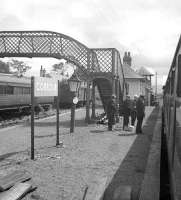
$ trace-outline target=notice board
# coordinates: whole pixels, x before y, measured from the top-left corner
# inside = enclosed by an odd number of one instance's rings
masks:
[[[58,96],[58,81],[56,79],[41,77],[35,77],[34,82],[34,95],[35,97],[48,96]]]

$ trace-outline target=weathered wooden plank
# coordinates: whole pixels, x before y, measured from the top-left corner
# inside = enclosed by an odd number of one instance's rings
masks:
[[[12,172],[12,173],[5,176],[1,178],[0,179],[0,191],[2,191],[6,190],[14,185],[18,182],[21,182],[31,179],[31,178],[28,174],[27,175],[25,171],[15,170],[17,171]]]
[[[102,200],[104,195],[105,190],[107,185],[107,178],[103,177],[104,178],[100,178],[97,183],[92,184],[94,185],[89,186],[86,197],[85,196],[85,200]]]
[[[7,191],[0,193],[0,200],[18,200],[22,198],[26,193],[30,191],[32,187],[31,184],[26,182],[27,183],[18,183],[12,187],[12,188]]]
[[[33,192],[35,193],[31,194],[30,198],[31,196],[31,199],[38,200],[48,200],[38,194],[37,192]]]
[[[132,191],[131,186],[125,185],[121,185],[117,188],[116,188],[113,194],[112,200],[131,200],[132,196],[131,198],[131,193]]]

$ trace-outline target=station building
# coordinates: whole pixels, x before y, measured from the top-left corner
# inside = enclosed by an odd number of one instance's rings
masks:
[[[126,81],[127,93],[130,97],[132,100],[134,97],[134,95],[139,95],[137,96],[144,95],[146,105],[150,105],[152,89],[151,82],[151,76],[153,75],[144,68],[143,67],[136,71],[132,68],[132,59],[130,53],[131,52],[125,52],[123,59],[123,69],[125,81]]]

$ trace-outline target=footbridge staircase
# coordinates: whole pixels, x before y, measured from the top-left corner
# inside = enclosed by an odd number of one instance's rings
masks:
[[[89,122],[90,118],[90,99],[92,103],[92,117],[95,118],[95,87],[97,86],[105,111],[106,109],[108,100],[112,94],[115,94],[116,96],[117,105],[120,105],[126,92],[125,83],[122,65],[120,55],[118,50],[114,48],[95,48],[93,49],[89,48],[83,44],[69,36],[60,33],[48,31],[0,31],[0,58],[9,57],[26,57],[30,58],[37,57],[51,57],[59,59],[63,58],[72,63],[78,67],[79,76],[83,78],[87,82],[86,97],[87,102],[86,105],[86,121]],[[92,91],[92,96],[90,93]]]
[[[96,52],[96,54],[98,61],[100,71],[98,72],[94,72],[93,77],[93,88],[96,84],[97,85],[104,108],[106,111],[107,104],[109,100],[111,95],[114,94],[116,95],[117,104],[120,105],[122,104],[123,96],[125,95],[126,91],[124,77],[121,60],[119,52],[116,49],[112,48],[103,48],[101,49],[92,49],[95,54]],[[94,113],[92,113],[92,114],[94,118]]]

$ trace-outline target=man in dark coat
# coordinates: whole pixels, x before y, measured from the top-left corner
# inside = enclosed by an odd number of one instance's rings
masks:
[[[128,130],[129,119],[130,113],[130,96],[128,95],[127,94],[126,98],[123,103],[123,118],[124,116],[123,123],[123,130]]]
[[[131,125],[134,126],[135,125],[136,115],[136,104],[138,97],[137,95],[134,95],[134,99],[132,100],[131,101],[131,105],[130,109],[131,109],[130,113],[131,117]]]
[[[115,123],[116,106],[116,105],[115,101],[116,97],[117,96],[113,95],[112,94],[111,99],[108,103],[107,107],[107,111],[108,125],[108,130],[112,131],[112,128]]]
[[[144,100],[144,96],[142,95],[141,94],[136,103],[137,119],[136,134],[140,134],[144,133],[142,131],[142,125],[143,119],[145,115],[145,109]]]

